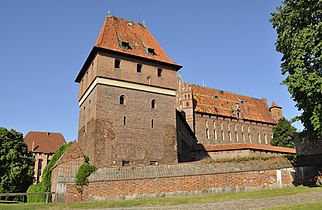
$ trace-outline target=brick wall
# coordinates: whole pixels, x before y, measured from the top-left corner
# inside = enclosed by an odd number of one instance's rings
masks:
[[[174,195],[188,195],[204,193],[229,192],[245,191],[264,188],[288,186],[292,185],[294,170],[290,162],[280,157],[273,157],[267,161],[262,160],[234,163],[222,163],[204,164],[198,163],[194,164],[190,163],[162,166],[131,167],[115,168],[103,168],[99,169],[88,178],[89,183],[82,188],[82,195],[77,189],[76,185],[69,180],[65,179],[65,188],[64,201],[96,200],[117,199],[132,199],[146,197],[171,196]],[[64,179],[59,181],[64,184]]]

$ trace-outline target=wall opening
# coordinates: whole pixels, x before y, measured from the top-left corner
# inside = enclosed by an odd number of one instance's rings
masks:
[[[162,77],[162,68],[158,68],[157,71],[157,75],[158,77]]]
[[[154,98],[151,102],[151,108],[154,109],[156,108],[156,100]]]
[[[123,95],[120,96],[120,101],[119,101],[121,105],[125,105],[125,96]]]
[[[137,64],[137,73],[142,73],[142,64]]]
[[[116,69],[120,68],[120,65],[121,61],[119,59],[115,59],[114,66],[114,68],[118,68]]]

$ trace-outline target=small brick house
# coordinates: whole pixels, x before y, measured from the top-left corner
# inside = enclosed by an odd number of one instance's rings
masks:
[[[64,137],[61,133],[44,132],[40,132],[32,131],[25,136],[24,141],[27,145],[28,146],[28,150],[32,152],[35,158],[35,162],[34,183],[39,183],[41,180],[41,178],[43,171],[47,164],[55,153],[62,145],[66,144],[66,141]]]

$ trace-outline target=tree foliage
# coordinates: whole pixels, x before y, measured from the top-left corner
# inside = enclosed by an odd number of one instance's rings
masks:
[[[10,131],[5,128],[0,127],[0,193],[9,192],[25,192],[32,183],[34,175],[34,158],[32,153],[28,151],[27,146],[23,140],[23,134],[12,129]]]
[[[72,144],[72,142],[69,142],[69,143],[62,146],[57,150],[52,158],[48,163],[44,169],[42,176],[42,179],[40,183],[33,185],[32,185],[28,188],[28,192],[50,192],[51,188],[51,172],[53,167],[63,154],[69,149]],[[45,202],[46,196],[47,195],[29,195],[27,201],[30,202]]]
[[[293,137],[296,132],[296,128],[291,125],[291,122],[284,118],[281,118],[278,122],[276,126],[273,127],[273,138],[271,142],[271,145],[276,146],[285,147],[294,148],[294,142]]]
[[[281,67],[282,73],[287,76],[283,82],[287,87],[293,98],[296,103],[297,108],[302,112],[299,118],[304,126],[303,135],[311,139],[315,139],[322,134],[322,24],[321,20],[322,16],[322,0],[284,0],[282,4],[272,16],[271,21],[273,26],[276,30],[278,35],[276,42],[276,50],[283,54]]]

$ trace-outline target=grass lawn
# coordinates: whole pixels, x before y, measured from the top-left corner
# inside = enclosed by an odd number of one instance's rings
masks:
[[[17,209],[17,210],[42,209],[48,208],[53,209],[75,209],[80,208],[84,209],[91,208],[109,208],[128,207],[151,206],[171,205],[186,204],[211,203],[228,201],[246,199],[252,199],[273,197],[291,195],[310,192],[322,191],[322,188],[314,188],[304,187],[295,187],[278,189],[274,189],[258,191],[249,192],[231,193],[222,193],[205,195],[195,196],[189,196],[167,197],[158,198],[142,199],[135,200],[113,201],[90,202],[68,203],[49,203],[51,204],[39,203],[3,204],[0,203],[0,209],[12,210]],[[322,200],[321,202],[310,204],[306,204],[302,207],[298,205],[294,206],[279,208],[275,208],[278,209],[322,209]],[[312,204],[312,207],[307,206]]]
[[[298,204],[291,205],[280,207],[269,208],[269,210],[304,210],[311,209],[313,210],[322,209],[322,199],[321,201],[312,203]]]

